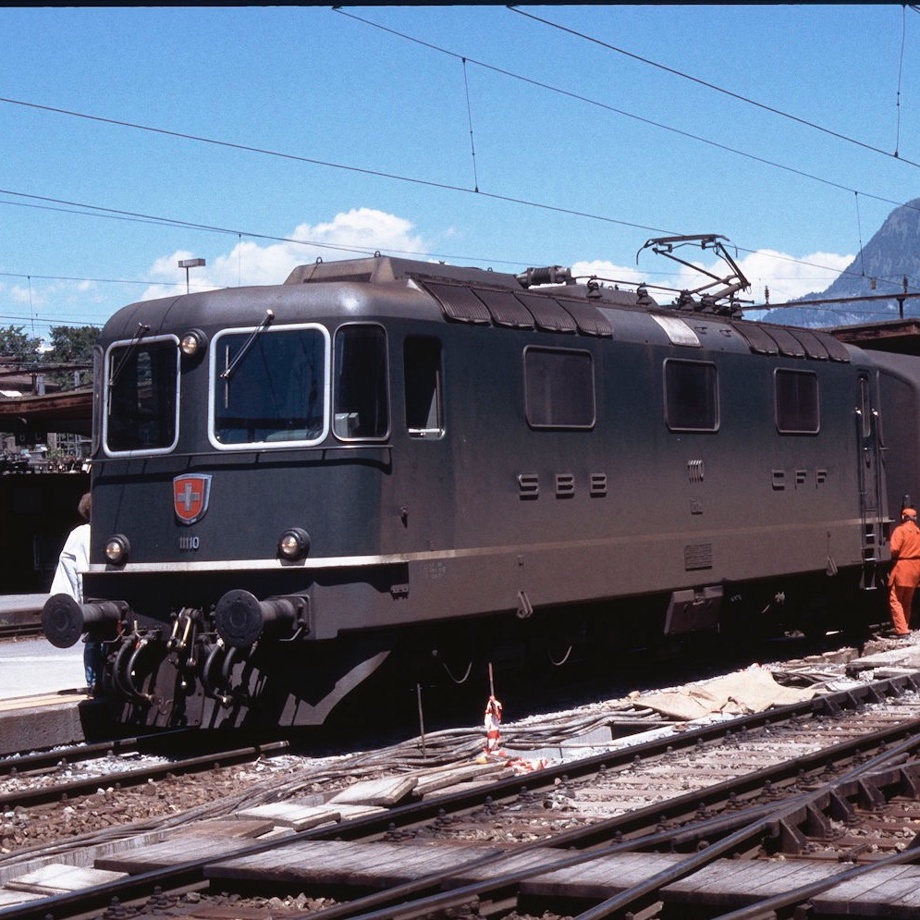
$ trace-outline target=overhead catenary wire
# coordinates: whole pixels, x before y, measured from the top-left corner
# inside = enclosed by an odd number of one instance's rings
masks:
[[[117,119],[9,97],[0,97],[0,103],[25,107],[126,128],[155,133],[186,140],[302,162],[309,164],[355,172],[454,191],[470,191],[462,186],[407,176],[280,151],[121,119]],[[337,7],[336,12],[363,24],[461,61],[464,66],[468,63],[529,84],[541,89],[572,98],[645,123],[765,164],[846,191],[856,190],[820,176],[780,164],[755,155],[617,108],[591,98],[470,57],[361,17]],[[635,55],[630,55],[646,62],[694,80],[726,94],[818,129],[841,139],[848,140],[889,156],[893,155],[789,114],[688,76]],[[863,196],[888,204],[899,206],[907,204],[862,191]],[[554,24],[512,7],[514,11],[554,26]],[[920,164],[902,157],[896,157],[903,164],[916,166]],[[543,206],[539,203],[519,198],[519,203]],[[632,54],[614,46],[604,45],[624,54]],[[644,229],[660,229],[616,221]]]
[[[863,248],[859,202],[859,198],[858,193],[854,193],[855,201],[858,239],[860,263],[862,276],[865,276],[865,269],[863,252]]]
[[[471,154],[472,165],[474,184],[474,191],[478,192],[479,188],[478,177],[476,165],[476,156],[472,117],[472,111],[466,62],[465,58],[462,59],[463,73],[469,129]]]
[[[215,144],[266,155],[278,156],[325,167],[349,170],[389,179],[417,183],[450,191],[473,193],[498,200],[533,207],[538,207],[583,218],[594,219],[664,234],[672,234],[673,230],[644,225],[611,217],[606,215],[591,213],[496,193],[483,193],[480,189],[476,172],[475,151],[473,144],[471,111],[469,104],[469,89],[467,84],[468,119],[470,123],[471,150],[473,155],[474,181],[474,189],[466,188],[448,183],[440,183],[416,177],[404,176],[341,163],[335,163],[254,146],[244,145],[131,122],[91,115],[84,113],[7,98],[1,98],[0,102],[16,105],[22,105],[71,116],[89,119],[114,125],[142,130],[148,130],[174,137],[204,143]],[[338,9],[336,12],[426,46],[442,53],[458,57],[463,61],[465,83],[467,61],[506,75],[529,82],[536,86],[596,105],[600,105],[613,111],[618,111],[597,101],[547,85],[523,76],[469,58],[378,25]],[[676,132],[691,138],[761,162],[767,165],[782,169],[831,186],[859,193],[855,190],[829,180],[823,177],[810,174],[722,145],[701,137],[684,132]],[[135,219],[141,221],[162,222],[169,225],[212,232],[235,233],[240,239],[243,231],[236,229],[215,227],[211,225],[145,215],[135,214],[128,218],[129,212],[120,212],[126,219]],[[280,240],[298,243],[305,242],[299,240],[267,234],[258,234],[246,233],[247,237],[258,239]],[[347,247],[338,247],[334,244],[314,241],[304,243],[334,250],[338,248],[348,251],[370,251]],[[713,85],[712,88],[736,97],[744,101],[772,110],[773,108]],[[907,205],[863,191],[863,196],[902,207]],[[642,120],[666,130],[677,130],[665,125],[644,119],[631,113],[619,112],[619,113]],[[425,253],[424,255],[451,259],[466,258],[438,253]],[[920,165],[899,156],[899,161],[911,165]],[[508,260],[486,259],[487,262],[496,264]],[[86,205],[73,205],[97,210],[100,206]],[[750,248],[738,247],[740,251],[749,252],[758,251]],[[813,264],[794,259],[787,260],[799,264]],[[113,209],[100,209],[113,214],[118,212]],[[512,8],[513,12],[529,15],[516,8]],[[826,266],[814,266],[826,270],[836,270]],[[678,75],[690,78],[690,76],[674,70]],[[796,119],[795,117],[775,110],[780,114]],[[611,48],[621,53],[629,53],[617,48]],[[24,194],[10,191],[11,195]],[[809,126],[822,128],[808,122]],[[827,131],[836,137],[838,133]],[[856,140],[844,137],[840,135],[841,139]],[[56,199],[45,199],[51,201]]]
[[[203,224],[195,224],[170,218],[117,209],[38,196],[0,188],[0,194],[19,195],[28,198],[77,207],[82,210],[73,213],[110,219],[141,220],[189,227],[222,234],[243,235],[252,238],[355,253],[372,254],[370,250],[354,248],[340,244],[286,237]],[[851,275],[858,277],[860,273],[842,271],[808,261],[771,253],[772,258],[793,264],[809,266],[822,271],[836,271],[840,276]],[[758,250],[736,245],[735,251],[753,254]],[[421,255],[420,253],[394,249],[389,251],[399,254]],[[900,280],[877,279],[893,285],[900,285]],[[24,273],[1,273],[8,276],[30,277]],[[653,228],[645,227],[656,232],[671,233]],[[429,257],[442,254],[428,253]],[[457,190],[470,192],[469,188]],[[93,280],[72,278],[69,280]],[[502,263],[498,260],[494,260],[496,265]],[[147,282],[165,284],[169,282]],[[52,278],[55,276],[35,276]]]
[[[593,219],[663,234],[674,234],[672,229],[653,227],[606,216],[495,193],[485,193],[479,188],[478,179],[474,172],[475,187],[472,191],[466,187],[379,171],[353,165],[331,162],[275,150],[232,142],[123,120],[111,118],[0,96],[0,103],[25,106],[51,112],[129,128],[157,133],[177,138],[236,149],[264,155],[275,156],[320,166],[357,172],[388,179],[420,184],[451,191],[472,193],[497,200],[550,210],[578,217]],[[844,190],[857,192],[839,183],[741,151],[727,146],[615,108],[576,93],[572,93],[468,57],[387,27],[378,24],[337,8],[335,11],[352,19],[462,61],[465,69],[467,62],[474,63],[481,67],[527,82],[546,90],[562,94],[579,100],[687,137],[753,160]],[[242,231],[196,224],[176,219],[168,219],[128,212],[115,212],[130,215],[137,220],[147,220],[198,229],[237,234]],[[246,233],[247,237],[289,242],[301,242],[289,238],[263,234]],[[863,196],[896,206],[910,205],[862,191]],[[713,85],[712,88],[768,109],[773,110],[769,107]],[[312,242],[307,244],[348,251],[360,251],[356,248]],[[518,9],[513,8],[514,12],[534,18]],[[903,158],[899,158],[900,162],[918,166]],[[429,253],[434,257],[444,257],[442,253]],[[757,250],[739,247],[742,251],[753,252]],[[486,259],[491,263],[499,264],[500,260]],[[99,206],[81,205],[95,210]],[[612,46],[612,50],[628,53]],[[22,194],[9,190],[10,195]],[[472,139],[472,126],[470,121],[471,143]],[[446,258],[458,258],[449,254]]]
[[[853,192],[858,190],[829,179],[757,155],[622,109],[592,98],[470,57],[361,17],[337,8],[338,13],[356,21],[444,55],[463,60],[487,70],[525,83],[540,89],[554,93],[683,137],[744,158],[844,191]],[[889,205],[908,206],[909,202],[902,202],[876,195],[863,190],[863,196]],[[920,167],[919,163],[898,157],[900,163]],[[0,102],[8,101],[0,97]]]
[[[896,99],[896,128],[895,137],[894,156],[899,158],[900,131],[901,117],[901,87],[902,83],[904,55],[906,40],[906,7],[902,6],[901,40],[897,82]]]
[[[920,210],[908,202],[898,201],[863,190],[859,190],[821,176],[762,157],[618,108],[579,93],[567,90],[488,63],[359,16],[352,12],[336,7],[334,11],[348,18],[434,52],[473,64],[490,71],[542,89],[707,145],[842,191],[847,191],[884,204]],[[863,143],[753,100],[681,73],[665,66],[623,51],[631,56],[702,84],[736,98],[784,116],[831,135],[893,158],[906,165],[916,166],[920,164]],[[826,270],[832,269],[794,259],[784,259],[797,264],[806,264]],[[515,7],[508,7],[514,12],[543,21]],[[740,251],[753,253],[759,250],[737,246]],[[622,51],[612,45],[611,50]]]
[[[334,251],[373,254],[370,248],[313,240],[307,240],[156,215],[28,193],[13,189],[0,188],[0,194],[26,199],[33,206],[57,206],[71,213],[150,223],[229,235],[243,235],[251,239],[290,243]],[[315,160],[253,147],[241,147],[252,152],[274,155],[338,169],[353,170],[395,180],[434,186],[443,190],[476,195],[481,197],[642,230],[663,235],[675,235],[674,229],[645,225],[595,213],[484,191],[477,186],[475,190],[468,187],[439,183],[351,166]],[[39,105],[35,107],[67,115],[172,135],[186,139],[239,148],[240,145],[91,115]],[[396,254],[425,255],[429,257],[453,259],[465,258],[443,253],[422,253],[391,249]],[[863,196],[901,207],[911,207],[910,203],[902,203],[863,192]],[[783,257],[785,261],[807,265],[827,271],[836,269],[796,259]],[[507,260],[467,258],[473,261],[485,261],[491,264],[502,264]],[[35,104],[0,97],[0,103],[8,102],[31,106]],[[829,185],[857,193],[852,189],[827,181]],[[755,249],[737,246],[738,251],[753,253]],[[0,205],[23,203],[0,201]],[[799,170],[790,170],[802,175]]]
[[[335,250],[371,254],[375,251],[367,246],[334,244],[324,241],[306,240],[183,220],[176,218],[168,218],[131,211],[43,196],[0,187],[0,194],[80,208],[107,216],[160,223],[196,230],[233,235],[241,233],[249,238],[302,244]],[[675,234],[673,230],[627,221],[596,213],[547,204],[513,196],[472,190],[467,187],[451,185],[367,170],[336,164],[326,164],[336,168],[371,173],[380,177],[435,186],[444,190],[475,195],[505,202],[642,230],[660,234]],[[438,253],[428,253],[428,255],[438,257]]]
[[[516,6],[508,6],[510,11],[545,25],[668,73],[734,99],[827,135],[839,140],[859,147],[867,151],[885,156],[915,167],[920,167],[920,162],[898,157],[897,150],[893,153],[827,127],[740,94],[653,60],[631,52],[583,32],[525,11]]]

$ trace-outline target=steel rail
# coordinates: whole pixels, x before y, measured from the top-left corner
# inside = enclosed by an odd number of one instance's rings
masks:
[[[815,791],[803,794],[791,803],[785,802],[772,813],[761,818],[750,825],[691,855],[677,864],[648,878],[644,881],[576,916],[573,920],[603,920],[634,905],[638,901],[683,878],[747,843],[753,838],[767,832],[810,802],[814,802],[847,783],[870,774],[915,751],[920,745],[920,720],[914,720],[908,737],[899,744],[854,768]],[[912,853],[913,858],[920,858],[920,849]]]
[[[575,920],[597,920],[634,905],[638,901],[762,835],[783,820],[837,788],[900,758],[920,745],[920,720],[913,720],[910,737],[903,742],[842,775],[818,790],[798,793],[778,807],[772,804],[752,806],[740,813],[708,819],[693,826],[658,832],[557,859],[551,859],[525,869],[502,873],[500,869],[488,880],[455,887],[426,896],[423,892],[444,884],[451,875],[485,865],[495,868],[497,863],[534,849],[563,847],[579,837],[580,829],[512,849],[502,856],[489,855],[454,867],[447,873],[441,872],[322,911],[290,915],[289,920],[409,920],[414,917],[467,904],[487,894],[493,897],[515,889],[522,881],[546,873],[576,866],[617,853],[657,847],[669,842],[686,841],[688,834],[700,838],[728,832],[717,844],[710,844],[669,869],[579,915]],[[419,894],[423,896],[407,904],[406,898]],[[604,824],[616,824],[619,819],[611,819]],[[727,781],[719,786],[729,787],[733,782]],[[920,857],[920,848],[911,857]],[[681,798],[693,798],[695,794],[691,793]],[[645,811],[654,811],[658,806],[652,806]],[[854,743],[864,745],[866,738]]]
[[[130,753],[151,745],[161,745],[165,740],[170,742],[182,737],[190,737],[194,734],[185,728],[171,731],[79,745],[53,751],[45,751],[18,756],[7,756],[0,758],[0,776],[14,776],[33,771],[48,770],[62,764],[66,765],[109,755]]]
[[[257,756],[277,754],[290,748],[288,742],[280,741],[262,745],[257,745],[177,760],[127,771],[87,777],[56,784],[42,788],[20,790],[0,795],[0,810],[7,810],[16,806],[31,806],[96,792],[101,784],[121,787],[145,783],[148,779],[200,771],[224,764],[243,762]]]
[[[583,775],[676,750],[712,742],[723,737],[800,717],[828,714],[837,715],[847,708],[861,708],[867,702],[880,702],[888,696],[917,690],[919,673],[894,678],[722,723],[704,726],[682,734],[542,770],[527,777],[531,787],[553,786],[557,779]],[[756,773],[759,778],[752,783],[748,775],[582,828],[539,842],[545,849],[557,846],[597,846],[598,839],[624,833],[641,834],[636,838],[613,845],[634,850],[652,821],[656,829],[663,817],[672,821],[674,812],[696,811],[700,802],[714,802],[720,788],[723,798],[736,793],[741,783],[751,788],[784,774],[790,783],[809,759],[822,766],[832,754],[842,758],[858,756],[872,736],[877,742],[903,734],[906,730],[904,722],[879,732],[833,745],[818,752]],[[329,828],[317,828],[266,841],[260,841],[231,855],[235,860],[306,840],[372,838],[394,828],[423,823],[447,812],[458,813],[500,799],[513,798],[529,791],[519,776],[491,784],[486,788],[454,793],[389,810],[381,816],[373,815],[352,819]],[[203,883],[207,866],[220,860],[208,857],[150,871],[75,892],[1,909],[0,920],[41,920],[103,908],[115,897],[123,901],[148,896],[164,884],[174,888]],[[440,905],[438,898],[471,898],[517,885],[520,880],[556,868],[556,862],[524,872],[514,872],[413,902],[420,912],[426,904]],[[356,916],[362,919],[400,916],[398,907]],[[592,849],[564,858],[572,864],[598,857]],[[403,886],[368,897],[398,897]],[[444,882],[443,873],[428,880],[414,880],[430,886]],[[675,829],[672,834],[687,836],[689,827]],[[518,846],[508,853],[508,858],[524,850]],[[914,720],[909,727],[920,730],[920,720]],[[365,904],[361,898],[351,904]]]

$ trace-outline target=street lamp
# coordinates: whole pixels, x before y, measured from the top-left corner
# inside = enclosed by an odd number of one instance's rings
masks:
[[[203,258],[195,258],[191,259],[178,260],[178,266],[185,269],[187,286],[187,293],[189,293],[189,268],[202,267],[206,265],[206,260]]]

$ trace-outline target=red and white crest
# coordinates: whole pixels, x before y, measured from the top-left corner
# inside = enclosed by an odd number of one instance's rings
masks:
[[[207,511],[208,506],[211,481],[211,475],[203,474],[187,474],[173,478],[173,498],[175,514],[181,523],[188,525],[192,524],[201,519]]]

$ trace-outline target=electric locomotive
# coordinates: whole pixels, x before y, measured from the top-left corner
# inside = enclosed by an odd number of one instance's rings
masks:
[[[124,725],[225,727],[317,725],[378,669],[391,668],[412,687],[424,668],[442,669],[458,680],[495,656],[516,651],[561,663],[579,649],[603,649],[711,629],[752,629],[774,612],[789,622],[816,617],[821,599],[867,587],[886,552],[887,495],[880,454],[877,372],[867,354],[824,333],[746,322],[720,293],[661,308],[644,291],[576,280],[558,266],[515,275],[379,256],[301,266],[281,285],[195,293],[129,305],[110,318],[97,345],[91,555],[82,604],[61,595],[49,599],[42,617],[47,638],[62,647],[84,635],[103,642],[107,661],[98,693]]]

